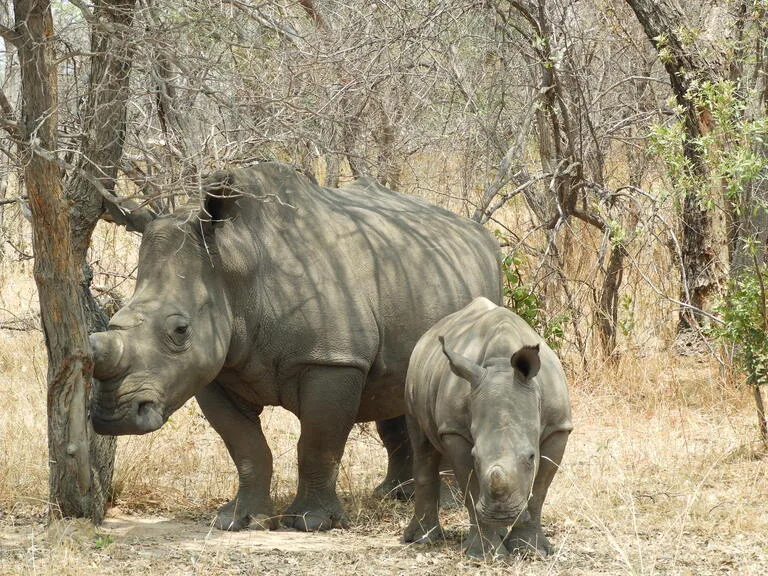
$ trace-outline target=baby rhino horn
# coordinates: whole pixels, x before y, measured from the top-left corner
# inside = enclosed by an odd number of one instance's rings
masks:
[[[443,352],[448,359],[451,369],[453,373],[469,382],[473,389],[479,385],[485,372],[484,368],[476,364],[462,355],[446,348],[445,340],[443,336],[439,336],[439,340],[441,344]]]

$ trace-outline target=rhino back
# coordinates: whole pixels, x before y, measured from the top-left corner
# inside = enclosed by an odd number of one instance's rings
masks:
[[[496,242],[480,225],[414,198],[393,192],[366,178],[342,189],[328,189],[313,184],[290,167],[276,163],[235,171],[235,180],[247,196],[240,199],[237,215],[223,225],[217,246],[234,305],[236,342],[229,361],[264,377],[272,365],[283,371],[309,363],[354,365],[369,373],[369,381],[403,381],[409,355],[418,337],[443,316],[459,309],[480,294],[497,301],[502,297]],[[260,360],[254,360],[253,349],[258,348]]]
[[[470,385],[451,371],[438,339],[442,334],[448,347],[480,365],[492,358],[508,358],[523,346],[540,344],[541,369],[535,379],[541,389],[541,434],[543,439],[555,430],[570,430],[572,426],[566,378],[558,357],[540,336],[517,314],[482,297],[478,297],[464,308],[445,317],[429,330],[417,343],[410,361],[406,384],[406,403],[408,411],[415,416],[434,445],[440,448],[440,434],[454,432],[468,435],[470,426],[468,404]]]

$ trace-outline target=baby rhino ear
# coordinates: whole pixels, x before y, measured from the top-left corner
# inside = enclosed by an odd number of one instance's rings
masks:
[[[511,356],[511,365],[522,373],[527,380],[533,378],[538,374],[541,364],[539,353],[539,343],[534,346],[524,346]]]
[[[446,347],[445,340],[442,334],[439,338],[444,355],[447,357],[452,372],[458,376],[468,381],[473,389],[477,387],[481,381],[485,372],[484,368],[471,361],[462,355],[451,350]]]

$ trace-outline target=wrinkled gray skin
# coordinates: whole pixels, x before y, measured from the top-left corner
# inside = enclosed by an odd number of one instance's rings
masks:
[[[111,320],[108,331],[91,335],[97,380],[90,409],[94,428],[101,434],[141,434],[158,429],[172,413],[194,395],[208,420],[223,438],[240,476],[237,496],[218,511],[215,526],[235,531],[251,524],[263,528],[276,527],[270,496],[272,457],[258,418],[265,405],[280,405],[294,413],[300,422],[298,495],[282,517],[285,524],[304,530],[329,529],[347,522],[335,490],[338,466],[353,423],[375,420],[389,455],[387,477],[379,490],[386,493],[411,477],[410,453],[404,419],[404,384],[409,356],[419,336],[444,315],[459,309],[480,294],[497,301],[502,297],[496,241],[479,225],[422,201],[393,192],[366,178],[338,191],[319,187],[287,165],[268,163],[251,168],[215,173],[204,183],[204,209],[189,207],[150,223],[142,238],[135,294]]]
[[[474,557],[492,557],[512,552],[522,554],[534,552],[546,557],[552,548],[541,527],[541,511],[549,486],[560,463],[572,425],[566,380],[558,358],[542,339],[516,314],[480,296],[463,309],[442,319],[419,340],[411,357],[406,384],[406,412],[414,455],[415,513],[403,537],[406,542],[431,542],[443,538],[438,519],[440,455],[446,455],[453,466],[458,483],[463,489],[471,525],[465,548],[467,555]]]

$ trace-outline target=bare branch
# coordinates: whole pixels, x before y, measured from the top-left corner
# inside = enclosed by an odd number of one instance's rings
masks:
[[[74,171],[88,181],[99,193],[105,202],[104,207],[108,216],[108,220],[124,226],[130,231],[143,231],[146,225],[156,217],[152,211],[145,207],[137,206],[133,201],[122,201],[106,189],[99,179],[93,176],[84,170],[61,159],[55,154],[40,147],[34,139],[29,145],[33,153],[69,171]]]
[[[0,111],[2,111],[3,116],[0,120],[0,126],[13,138],[20,139],[21,133],[18,123],[10,119],[16,117],[14,109],[7,97],[4,91],[0,87]]]
[[[511,198],[521,192],[533,182],[530,181],[519,185],[517,189],[504,197],[502,202],[498,202],[491,207],[491,202],[501,189],[512,180],[513,161],[521,156],[523,147],[529,135],[531,122],[534,116],[534,109],[548,88],[544,88],[528,105],[526,112],[523,116],[524,122],[518,131],[514,143],[505,154],[500,163],[493,181],[485,188],[481,204],[472,215],[472,219],[480,223],[484,223]]]
[[[7,42],[17,47],[20,40],[20,36],[13,30],[5,26],[0,25],[0,36]]]
[[[26,197],[9,197],[11,198],[5,197],[7,198],[0,198],[0,205],[5,205],[12,204],[24,201],[26,200]]]
[[[81,0],[68,0],[70,3],[78,8],[87,22],[91,23],[97,21],[93,13],[87,5]]]

